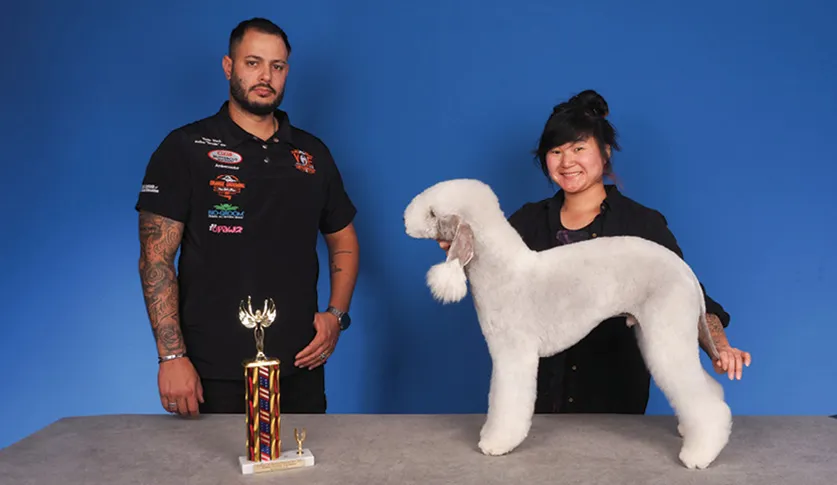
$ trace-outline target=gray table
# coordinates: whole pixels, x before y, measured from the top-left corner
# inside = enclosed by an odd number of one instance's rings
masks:
[[[837,484],[837,420],[826,417],[737,417],[731,442],[709,470],[686,470],[677,459],[679,447],[673,416],[536,416],[529,438],[509,456],[487,457],[477,451],[476,442],[484,417],[480,415],[285,415],[282,419],[283,449],[294,449],[293,427],[305,426],[309,434],[304,446],[312,451],[317,461],[314,467],[243,476],[237,462],[244,449],[244,416],[208,415],[189,420],[165,415],[129,415],[65,418],[0,451],[0,485],[32,484],[110,484],[300,484],[526,484],[717,484],[798,485]]]

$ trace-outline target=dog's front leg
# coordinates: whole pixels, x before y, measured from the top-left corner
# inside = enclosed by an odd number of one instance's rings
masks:
[[[486,455],[500,455],[510,452],[522,442],[528,434],[534,409],[537,387],[537,374],[539,359],[536,349],[517,346],[492,350],[492,373],[490,385],[488,413],[486,421],[481,431],[479,445],[480,450]]]

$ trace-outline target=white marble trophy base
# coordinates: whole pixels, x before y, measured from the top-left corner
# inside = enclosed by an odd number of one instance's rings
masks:
[[[315,459],[309,449],[303,449],[301,456],[295,448],[281,453],[277,459],[271,461],[259,462],[250,461],[244,456],[239,456],[242,474],[246,475],[251,474],[282,470],[314,466]]]

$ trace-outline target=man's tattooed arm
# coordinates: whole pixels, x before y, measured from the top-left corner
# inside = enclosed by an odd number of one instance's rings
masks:
[[[722,323],[717,315],[709,313],[711,314],[707,314],[707,322],[712,339],[716,345],[727,346],[729,345]]]
[[[729,343],[725,334],[722,323],[717,315],[711,313],[707,313],[706,316],[707,325],[709,330],[709,335],[705,335],[703,332],[699,332],[700,347],[712,358],[714,358],[711,352],[713,344],[716,349],[720,349],[722,347],[728,347]]]
[[[328,248],[331,272],[331,294],[329,300],[329,304],[344,311],[349,309],[359,270],[359,247],[357,237],[353,225],[349,224],[345,229],[329,235],[325,237]]]
[[[146,307],[156,342],[159,355],[186,352],[179,323],[179,311],[178,286],[174,261],[183,234],[184,224],[158,215],[141,211],[139,218],[139,231],[141,252],[139,262],[139,271]]]

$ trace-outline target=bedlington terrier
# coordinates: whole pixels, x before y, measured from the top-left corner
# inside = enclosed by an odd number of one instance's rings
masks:
[[[648,369],[675,412],[683,442],[678,458],[687,468],[705,468],[713,462],[728,442],[732,419],[721,385],[704,370],[699,359],[698,332],[707,332],[704,297],[696,276],[682,259],[667,248],[639,237],[603,237],[539,252],[531,251],[505,217],[495,194],[487,184],[470,178],[438,182],[415,197],[403,212],[406,234],[413,238],[451,241],[446,261],[433,265],[425,276],[433,297],[444,304],[459,301],[466,296],[468,281],[481,330],[485,338],[492,362],[487,418],[480,432],[479,448],[486,455],[501,455],[514,450],[528,435],[534,408],[539,358],[554,355],[574,345],[602,321],[621,314],[633,328]]]

